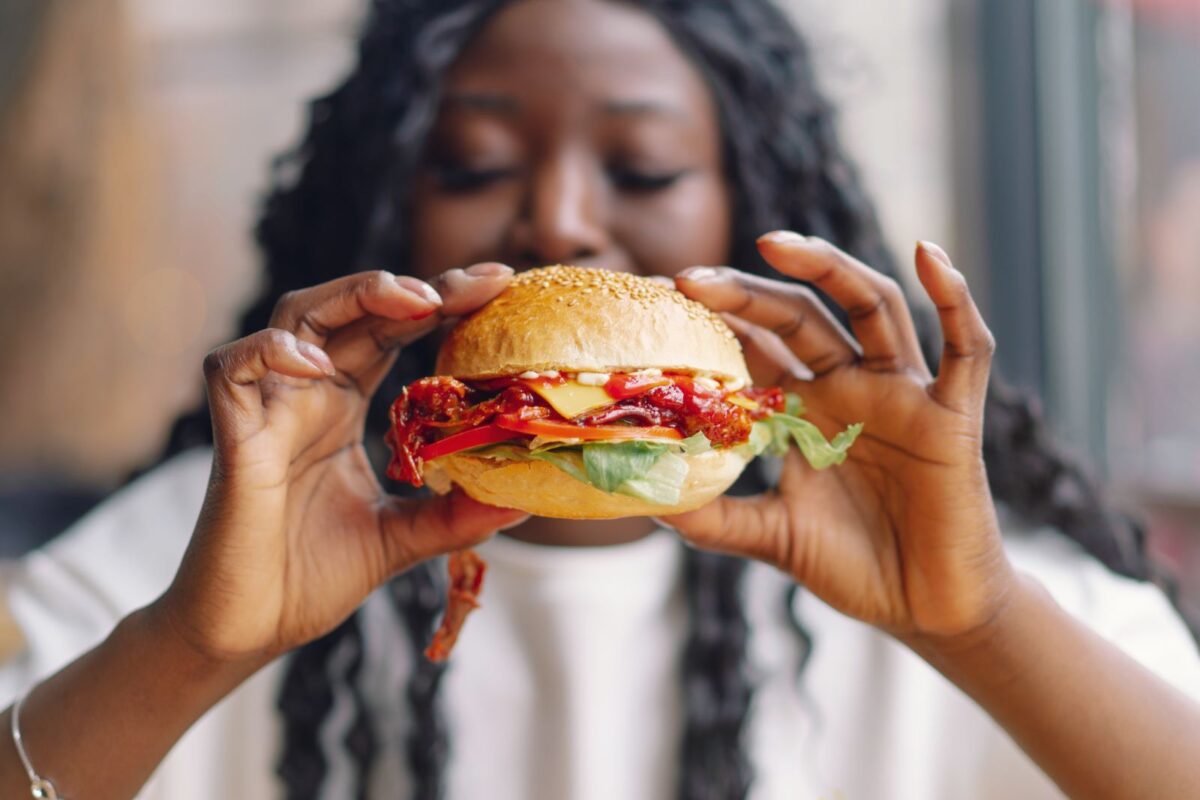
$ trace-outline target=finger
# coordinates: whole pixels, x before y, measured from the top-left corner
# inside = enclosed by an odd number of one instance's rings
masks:
[[[466,315],[486,304],[507,287],[513,275],[512,269],[502,264],[486,263],[442,273],[432,282],[442,302],[432,313],[414,318],[399,320],[374,317],[360,320],[336,332],[325,346],[339,369],[354,382],[365,396],[371,395],[391,367],[399,348],[431,332],[448,318]]]
[[[484,262],[462,269],[453,269],[443,273],[433,280],[433,284],[443,298],[442,316],[447,318],[461,316],[471,313],[488,303],[507,286],[513,275],[513,269],[497,262]]]
[[[429,316],[442,305],[442,299],[430,285],[409,276],[398,276],[382,270],[354,274],[312,287],[287,293],[278,301],[269,326],[294,332],[300,338],[323,346],[334,332],[361,319],[373,317],[402,321]]]
[[[971,296],[965,277],[953,267],[947,254],[937,244],[922,242],[917,245],[916,264],[918,277],[937,310],[943,335],[944,345],[938,375],[930,389],[931,395],[945,406],[965,412],[982,410],[996,342]]]
[[[479,544],[499,530],[514,526],[528,518],[528,514],[518,510],[493,507],[475,501],[460,490],[456,489],[447,495],[418,499],[386,498],[380,512],[380,523],[387,562],[393,571],[400,571],[426,559]]]
[[[675,280],[680,291],[716,311],[731,313],[777,335],[815,375],[821,375],[839,367],[856,362],[860,356],[860,348],[809,288],[743,273],[729,268],[695,267],[680,273]]]
[[[262,421],[263,399],[259,382],[271,374],[298,379],[321,379],[334,375],[335,369],[330,357],[314,344],[301,341],[289,331],[268,328],[214,350],[204,359],[204,372],[215,423],[232,413],[235,421]]]
[[[924,372],[925,368],[913,322],[901,288],[896,281],[878,272],[823,240],[786,231],[776,231],[758,239],[759,251],[770,264],[786,275],[808,281],[827,294],[848,313],[852,329],[862,348],[864,367],[880,371],[914,369]]]
[[[658,521],[678,532],[687,542],[702,549],[754,559],[788,570],[791,562],[790,530],[783,507],[768,494],[751,497],[722,496],[699,509],[682,514],[662,517]]]
[[[790,386],[798,381],[811,380],[813,374],[783,342],[777,335],[731,314],[723,313],[722,317],[738,337],[754,384],[759,387]]]

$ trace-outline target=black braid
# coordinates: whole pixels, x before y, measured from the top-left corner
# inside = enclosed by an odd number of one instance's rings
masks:
[[[374,0],[359,48],[358,65],[340,87],[311,105],[308,131],[298,149],[277,161],[258,235],[266,260],[267,283],[259,300],[243,319],[243,334],[263,328],[278,298],[286,291],[312,285],[369,265],[407,272],[407,199],[405,193],[435,114],[440,79],[474,32],[505,0]],[[767,0],[645,0],[636,5],[657,17],[707,78],[719,106],[735,214],[731,264],[778,278],[757,256],[754,236],[772,228],[789,228],[824,237],[888,275],[898,274],[871,206],[837,139],[833,109],[817,88],[807,47],[782,13]],[[697,555],[688,555],[689,608],[694,609],[683,673],[688,701],[680,784],[680,797],[743,797],[751,775],[740,741],[752,692],[745,667],[745,625],[737,598],[742,568],[733,560]],[[1139,530],[1111,510],[1080,468],[1053,444],[1035,407],[995,383],[987,399],[984,454],[994,495],[1030,522],[1052,524],[1114,570],[1140,579],[1152,575]],[[330,696],[325,665],[332,652],[328,641],[309,644],[293,660],[280,702],[290,734],[281,769],[295,798],[310,796],[324,776],[324,759],[310,750]],[[406,691],[415,726],[406,751],[421,799],[442,796],[449,739],[437,700],[442,671],[419,658]],[[427,564],[397,579],[392,589],[416,650],[422,647],[442,602]],[[368,420],[367,443],[377,451],[386,424],[385,407],[401,382],[426,373],[433,361],[419,348],[410,351],[377,396]],[[211,439],[207,411],[200,409],[176,423],[167,454]],[[936,362],[937,328],[930,316],[917,315],[918,330],[930,364]],[[793,616],[806,659],[813,646],[799,619]],[[715,635],[711,609],[730,630]]]
[[[354,648],[346,673],[345,683],[354,701],[354,718],[343,739],[343,745],[355,766],[356,783],[353,796],[357,800],[369,800],[369,779],[378,751],[378,740],[374,719],[371,713],[371,699],[366,696],[360,678],[365,662],[365,645],[358,618],[356,614],[350,621],[351,640]]]
[[[683,768],[679,785],[680,800],[724,800],[746,797],[753,774],[742,742],[751,696],[746,656],[748,632],[740,595],[741,579],[747,565],[744,560],[688,549],[685,561],[689,630],[683,660],[683,677],[685,725],[682,746]]]
[[[293,654],[278,700],[278,707],[285,721],[283,755],[277,769],[289,800],[316,800],[327,766],[326,759],[319,742],[319,730],[333,703],[333,696],[326,670],[326,661],[341,632],[340,628],[327,636],[312,643]]]
[[[375,734],[363,699],[357,691],[357,678],[363,666],[364,646],[356,615],[334,630],[293,654],[277,703],[285,721],[283,755],[276,770],[285,787],[288,800],[315,800],[321,791],[328,765],[320,740],[322,725],[333,706],[333,692],[329,676],[330,662],[339,653],[350,662],[346,665],[347,683],[355,693],[357,715],[342,743],[358,767],[359,787],[355,797],[366,798],[366,780],[375,752]]]
[[[439,690],[445,671],[445,664],[431,662],[423,655],[444,605],[446,582],[440,578],[444,573],[444,558],[416,566],[390,583],[390,592],[395,605],[404,620],[409,637],[414,666],[408,682],[406,697],[412,717],[412,724],[405,748],[414,781],[413,797],[417,800],[437,800],[445,795],[445,768],[449,754],[449,735],[439,699]]]

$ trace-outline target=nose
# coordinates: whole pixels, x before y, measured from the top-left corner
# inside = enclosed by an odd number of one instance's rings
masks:
[[[531,176],[522,212],[512,231],[512,248],[517,261],[533,265],[564,263],[583,265],[603,259],[610,245],[604,202],[603,188],[597,170],[582,153],[560,153],[539,164]]]

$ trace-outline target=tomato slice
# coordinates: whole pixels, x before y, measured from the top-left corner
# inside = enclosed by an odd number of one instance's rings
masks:
[[[655,376],[621,373],[616,373],[611,376],[604,386],[605,391],[614,399],[621,400],[636,396],[656,387],[671,384],[671,379],[664,376]]]
[[[512,430],[502,428],[494,424],[487,424],[443,438],[423,446],[417,452],[417,456],[421,459],[427,461],[464,450],[490,444],[511,440],[517,438]]]
[[[590,426],[582,426],[562,421],[543,419],[522,419],[515,415],[502,415],[495,418],[494,425],[509,431],[536,436],[564,439],[576,439],[588,441],[615,441],[657,438],[682,439],[682,435],[672,428],[661,426],[600,425]]]

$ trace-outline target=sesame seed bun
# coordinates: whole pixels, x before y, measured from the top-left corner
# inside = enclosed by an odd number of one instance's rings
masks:
[[[670,287],[633,274],[554,265],[521,273],[496,299],[458,325],[445,340],[438,358],[437,373],[466,380],[516,375],[527,371],[614,372],[655,369],[747,382],[751,381],[738,339],[718,315]],[[549,463],[495,460],[457,452],[426,464],[425,474],[430,486],[447,490],[453,481],[475,499],[490,505],[520,509],[539,516],[572,519],[597,519],[674,514],[700,507],[723,493],[741,473],[750,457],[740,450],[722,449],[685,457],[690,467],[678,503],[667,507],[624,495],[605,492],[574,478]]]
[[[727,379],[750,380],[738,338],[717,314],[673,289],[644,277],[598,269],[553,266],[520,273],[496,299],[458,325],[444,343],[437,362],[437,374],[466,379],[479,379],[552,369],[563,371],[608,372],[655,368]]]
[[[519,509],[538,516],[568,519],[606,519],[636,516],[654,516],[675,514],[701,507],[722,494],[738,478],[750,457],[736,450],[714,450],[686,458],[689,470],[677,504],[666,506],[619,494],[611,494],[577,480],[547,462],[501,461],[459,454],[443,457],[426,465],[426,478],[431,487],[449,489],[449,481],[460,485],[469,496],[488,505]]]

